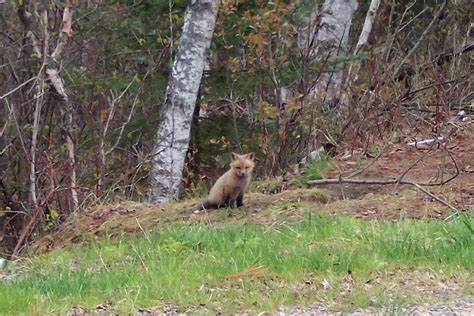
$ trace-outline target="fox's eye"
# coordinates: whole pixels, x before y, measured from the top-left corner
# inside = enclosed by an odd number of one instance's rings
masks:
[[[240,167],[236,167],[236,169],[240,170],[242,168]]]

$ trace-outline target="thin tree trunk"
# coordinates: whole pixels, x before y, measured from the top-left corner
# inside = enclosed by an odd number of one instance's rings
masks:
[[[372,0],[365,18],[364,24],[360,35],[356,46],[355,53],[358,53],[363,46],[368,42],[368,39],[372,29],[374,20],[379,6],[380,4],[380,0]]]
[[[161,203],[177,196],[181,182],[186,153],[189,146],[192,118],[207,54],[209,49],[215,25],[218,9],[218,0],[190,0],[185,14],[183,28],[177,53],[173,64],[171,76],[168,84],[165,101],[161,108],[159,122],[154,150],[153,163],[150,179],[151,188],[149,194],[150,201],[154,203]]]
[[[360,52],[360,51],[368,42],[369,37],[372,29],[374,20],[379,6],[380,4],[380,0],[372,0],[365,18],[364,24],[357,43],[354,53],[354,55]],[[348,73],[349,83],[356,82],[358,79],[358,75],[361,65],[361,61],[356,61],[351,65]]]
[[[64,82],[59,73],[59,66],[62,58],[61,55],[68,41],[68,36],[72,35],[71,25],[72,23],[74,0],[66,0],[63,15],[63,20],[59,32],[57,44],[53,53],[49,56],[48,46],[49,36],[47,28],[48,24],[46,11],[43,15],[43,24],[45,28],[45,41],[43,53],[41,51],[40,46],[32,30],[33,22],[32,18],[33,16],[28,10],[29,4],[29,0],[24,0],[18,8],[18,15],[26,31],[26,36],[30,39],[34,51],[38,58],[44,57],[44,66],[46,75],[58,94],[63,98],[64,105],[61,109],[61,114],[63,122],[62,130],[67,147],[67,157],[69,170],[70,200],[70,210],[77,210],[78,205],[77,185],[75,163],[75,145],[72,137],[73,133],[73,108],[68,96]],[[35,182],[35,178],[31,177],[35,170],[33,169],[30,173],[30,182]],[[30,183],[30,190],[35,188],[35,183]],[[34,168],[34,163],[35,157],[33,157],[31,168]],[[44,85],[40,79],[37,84]],[[42,86],[38,89],[43,89]]]
[[[33,125],[32,130],[29,163],[29,199],[32,206],[35,210],[37,207],[37,195],[36,188],[37,190],[36,179],[36,161],[37,143],[40,121],[41,110],[43,98],[43,87],[44,83],[43,76],[41,73],[36,78],[35,110],[33,116]],[[17,13],[21,21],[26,32],[26,36],[31,42],[32,47],[35,54],[39,59],[43,56],[38,42],[32,31],[32,15],[28,10],[29,0],[25,0],[19,5]],[[47,43],[45,37],[45,45]]]
[[[39,74],[37,79],[35,99],[35,110],[33,116],[32,136],[31,140],[30,157],[30,172],[29,176],[30,184],[30,201],[36,211],[38,206],[37,195],[36,191],[37,187],[36,168],[36,156],[38,141],[38,136],[40,128],[41,111],[43,103],[44,87],[44,76],[41,70]],[[47,13],[48,12],[44,11],[41,17],[43,21],[44,33],[44,40],[43,44],[44,54],[42,55],[46,56],[47,52],[47,48],[49,44],[49,34],[47,28]],[[44,60],[41,68],[42,70],[45,63]]]
[[[68,37],[72,36],[72,31],[71,27],[72,23],[74,0],[66,0],[62,23],[59,32],[57,44],[54,51],[51,55],[46,66],[46,74],[57,92],[62,98],[64,102],[64,107],[61,107],[61,114],[63,122],[63,133],[67,148],[67,156],[69,171],[70,201],[70,211],[77,211],[79,204],[77,190],[77,180],[75,162],[75,144],[73,138],[73,105],[67,93],[66,87],[63,80],[59,74],[60,70],[59,68],[62,58],[62,54],[67,43]]]
[[[40,73],[40,78],[38,78],[38,83],[36,87],[37,91],[35,98],[36,99],[32,130],[32,136],[30,152],[30,172],[29,176],[30,184],[30,200],[35,210],[38,205],[37,201],[36,186],[36,154],[37,148],[38,134],[40,127],[40,121],[41,111],[43,100],[43,86],[44,82],[43,77]]]

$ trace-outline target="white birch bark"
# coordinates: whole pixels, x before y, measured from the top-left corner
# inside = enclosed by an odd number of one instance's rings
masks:
[[[178,190],[181,183],[182,174],[190,139],[191,122],[206,59],[214,30],[218,9],[218,0],[190,0],[185,14],[183,28],[178,49],[172,68],[172,72],[169,80],[164,103],[161,109],[153,158],[153,164],[150,177],[150,185],[149,200],[154,203],[161,203],[177,196]]]
[[[380,4],[380,0],[372,0],[365,18],[364,24],[356,46],[355,53],[358,53],[362,47],[363,46],[368,42],[368,39],[372,29],[374,20],[379,6]]]
[[[367,44],[373,25],[374,20],[379,6],[380,4],[380,0],[371,0],[369,8],[365,18],[364,24],[357,43],[354,53],[354,55],[360,52],[363,46]],[[361,61],[355,61],[350,67],[348,74],[348,84],[358,81],[358,77],[359,71],[361,67]]]
[[[301,24],[298,29],[298,46],[303,55],[309,60],[317,58],[327,59],[329,64],[339,56],[348,53],[348,45],[349,34],[352,23],[353,14],[357,10],[358,4],[357,0],[325,0],[321,8],[314,7],[312,11],[307,13],[301,20]],[[306,101],[311,102],[311,100],[317,97],[325,101],[334,101],[340,93],[342,86],[344,64],[335,64],[333,69],[328,69],[323,73],[315,84],[306,91]],[[310,142],[306,148],[308,153],[315,150],[318,151],[320,144],[317,143],[316,130],[311,125],[310,138]]]
[[[357,0],[325,0],[322,10],[321,26],[316,36],[316,42],[318,47],[325,42],[326,51],[331,53],[331,59],[340,55],[346,54],[350,28],[352,24],[352,17],[358,6]],[[315,90],[316,94],[320,94],[321,92],[325,92],[325,100],[331,100],[339,94],[343,79],[343,64],[337,64],[332,72],[325,73],[317,84]]]

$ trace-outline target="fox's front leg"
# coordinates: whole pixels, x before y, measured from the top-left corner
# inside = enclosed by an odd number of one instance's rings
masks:
[[[233,205],[234,201],[232,199],[230,195],[226,197],[222,205],[220,206],[227,207],[233,207]]]
[[[236,201],[237,207],[242,207],[243,205],[243,195],[244,195],[242,191],[238,196]]]

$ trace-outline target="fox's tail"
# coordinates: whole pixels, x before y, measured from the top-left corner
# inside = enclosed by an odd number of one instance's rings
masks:
[[[198,213],[202,211],[202,210],[215,209],[219,207],[219,205],[215,203],[213,203],[207,200],[205,200],[200,202],[196,205],[194,213]]]

